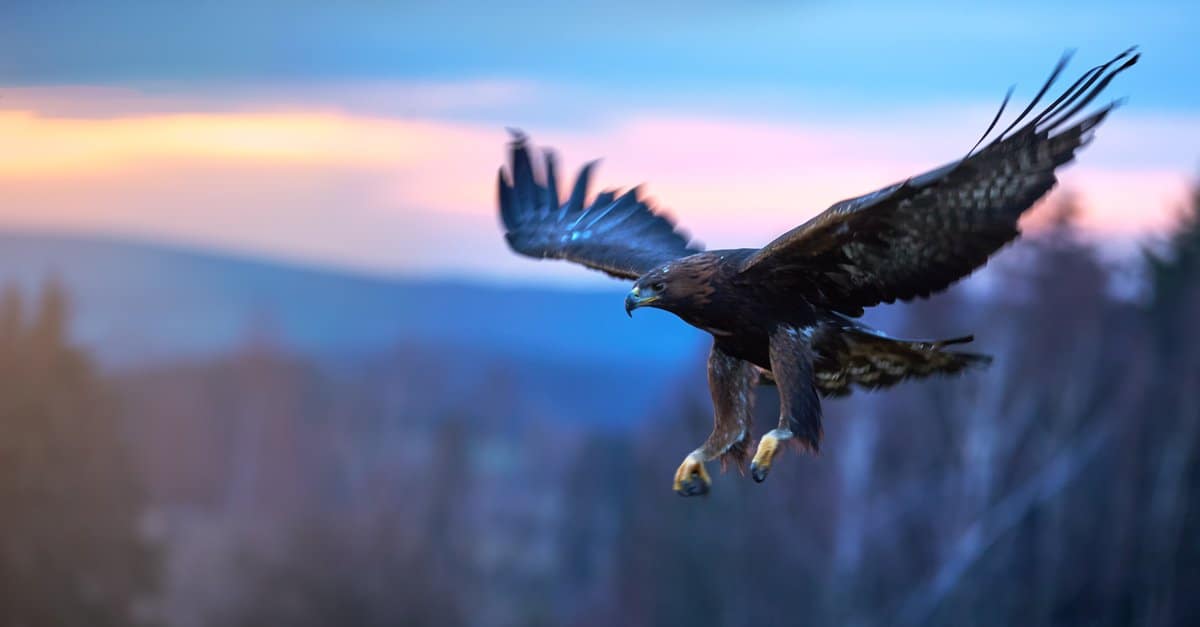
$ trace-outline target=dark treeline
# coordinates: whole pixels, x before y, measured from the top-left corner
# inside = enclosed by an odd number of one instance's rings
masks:
[[[827,435],[820,457],[786,456],[763,486],[729,469],[706,499],[681,499],[670,492],[670,478],[683,453],[703,438],[711,421],[700,355],[635,430],[568,427],[543,407],[514,397],[506,364],[487,364],[471,389],[455,389],[453,368],[435,352],[407,346],[350,366],[313,363],[260,336],[224,358],[101,375],[64,336],[65,296],[50,286],[35,304],[9,289],[0,306],[0,625],[521,625],[1200,625],[1200,343],[1191,334],[1200,314],[1200,200],[1195,205],[1160,252],[1145,259],[1145,297],[1132,301],[1112,297],[1112,273],[1072,231],[1070,209],[1060,207],[1050,230],[1018,247],[990,303],[970,302],[957,292],[908,306],[906,335],[924,336],[973,331],[996,360],[989,370],[826,403]],[[769,388],[760,395],[758,429],[768,430],[778,403]]]
[[[135,473],[133,454],[122,434],[117,402],[84,353],[66,340],[67,304],[65,295],[56,283],[49,283],[32,306],[24,306],[21,294],[13,287],[0,292],[0,626],[76,625],[119,626],[145,617],[158,579],[158,555],[144,536],[144,518],[149,504]]]
[[[630,545],[612,580],[625,583],[635,624],[777,624],[783,615],[805,624],[968,625],[1186,625],[1200,620],[1200,462],[1199,345],[1189,334],[1190,321],[1200,319],[1200,230],[1194,217],[1178,231],[1169,254],[1148,264],[1153,295],[1144,306],[1110,299],[1109,274],[1063,221],[1025,251],[1031,256],[1009,291],[1016,301],[972,310],[966,319],[955,315],[963,306],[944,301],[913,306],[917,336],[934,329],[976,328],[997,361],[986,375],[895,390],[864,402],[832,407],[828,453],[787,466],[789,490],[725,490],[714,495],[716,516],[685,503],[661,507],[653,493],[638,491],[628,504]],[[638,476],[663,476],[673,465],[647,448],[634,456]],[[670,594],[674,587],[691,588],[693,595]]]

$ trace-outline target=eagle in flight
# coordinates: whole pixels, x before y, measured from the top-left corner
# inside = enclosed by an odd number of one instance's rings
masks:
[[[1070,162],[1117,102],[1078,116],[1118,74],[1139,60],[1132,48],[1085,73],[1038,113],[1033,112],[1066,66],[1066,54],[1031,103],[1005,129],[985,144],[1004,112],[1007,96],[986,132],[965,157],[928,172],[836,204],[761,248],[703,251],[632,189],[620,195],[606,190],[587,202],[591,163],[582,168],[565,203],[560,197],[553,154],[547,152],[542,173],[534,170],[524,136],[514,131],[509,172],[499,170],[499,210],[508,243],[514,251],[531,257],[565,259],[635,283],[624,300],[627,313],[644,306],[663,309],[713,336],[707,374],[715,413],[714,429],[702,445],[686,456],[674,478],[674,491],[684,496],[706,494],[712,485],[704,463],[717,459],[742,465],[748,455],[755,386],[774,383],[780,394],[779,426],[760,437],[750,467],[754,481],[764,481],[782,444],[788,441],[816,453],[822,438],[821,397],[847,395],[854,386],[876,390],[906,379],[956,373],[991,360],[985,355],[947,350],[948,346],[972,341],[972,336],[936,341],[895,339],[856,320],[869,306],[936,294],[983,265],[992,254],[1019,235],[1018,218],[1056,184],[1056,169]]]

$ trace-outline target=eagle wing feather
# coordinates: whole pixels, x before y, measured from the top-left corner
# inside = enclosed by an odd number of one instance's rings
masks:
[[[1031,104],[993,142],[957,161],[862,196],[838,202],[814,218],[777,238],[748,258],[739,269],[744,276],[762,281],[782,293],[801,293],[811,302],[853,316],[861,315],[864,307],[927,296],[942,290],[984,264],[993,253],[1019,235],[1017,222],[1021,215],[1056,184],[1055,170],[1073,159],[1077,150],[1088,143],[1094,130],[1116,103],[1109,104],[1072,124],[1066,124],[1119,74],[1139,60],[1132,48],[1104,64],[1091,69],[1034,118],[1018,128],[1048,90],[1065,65],[1065,56]],[[980,142],[985,139],[1000,117],[999,113]]]
[[[619,196],[609,190],[598,194],[591,204],[585,204],[589,179],[594,162],[582,167],[566,203],[559,204],[554,155],[546,153],[544,178],[534,172],[524,136],[517,132],[511,145],[511,180],[502,168],[498,174],[498,189],[500,212],[508,243],[514,251],[530,257],[563,259],[602,271],[612,276],[631,280],[664,263],[702,251],[668,218],[654,210],[640,195],[636,187]]]

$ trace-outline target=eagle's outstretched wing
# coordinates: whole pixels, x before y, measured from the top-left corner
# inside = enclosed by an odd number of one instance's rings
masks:
[[[511,183],[502,167],[498,177],[498,189],[500,212],[509,245],[517,252],[531,257],[566,259],[620,278],[632,279],[668,261],[699,252],[667,217],[654,212],[644,200],[639,199],[636,187],[617,197],[610,191],[601,192],[590,205],[584,205],[592,163],[580,171],[572,192],[565,204],[560,205],[553,155],[546,154],[544,182],[534,173],[524,136],[517,133],[511,145]]]
[[[810,302],[851,315],[860,315],[864,306],[928,296],[943,289],[985,263],[989,256],[1018,235],[1018,217],[1056,184],[1055,169],[1072,160],[1076,151],[1090,140],[1091,133],[1116,103],[1110,104],[1072,124],[1066,125],[1120,73],[1139,59],[1132,49],[1087,72],[1044,110],[1017,129],[1049,89],[1068,61],[1065,56],[1034,100],[995,140],[961,160],[860,197],[842,201],[762,248],[743,263],[742,272],[780,291],[803,294]],[[983,138],[988,136],[1004,111],[1003,105]]]

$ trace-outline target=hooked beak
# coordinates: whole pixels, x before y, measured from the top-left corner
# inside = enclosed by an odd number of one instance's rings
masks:
[[[625,299],[625,309],[628,315],[632,318],[632,311],[637,308],[653,302],[661,298],[657,295],[643,297],[640,293],[639,287],[635,286],[627,295]]]

